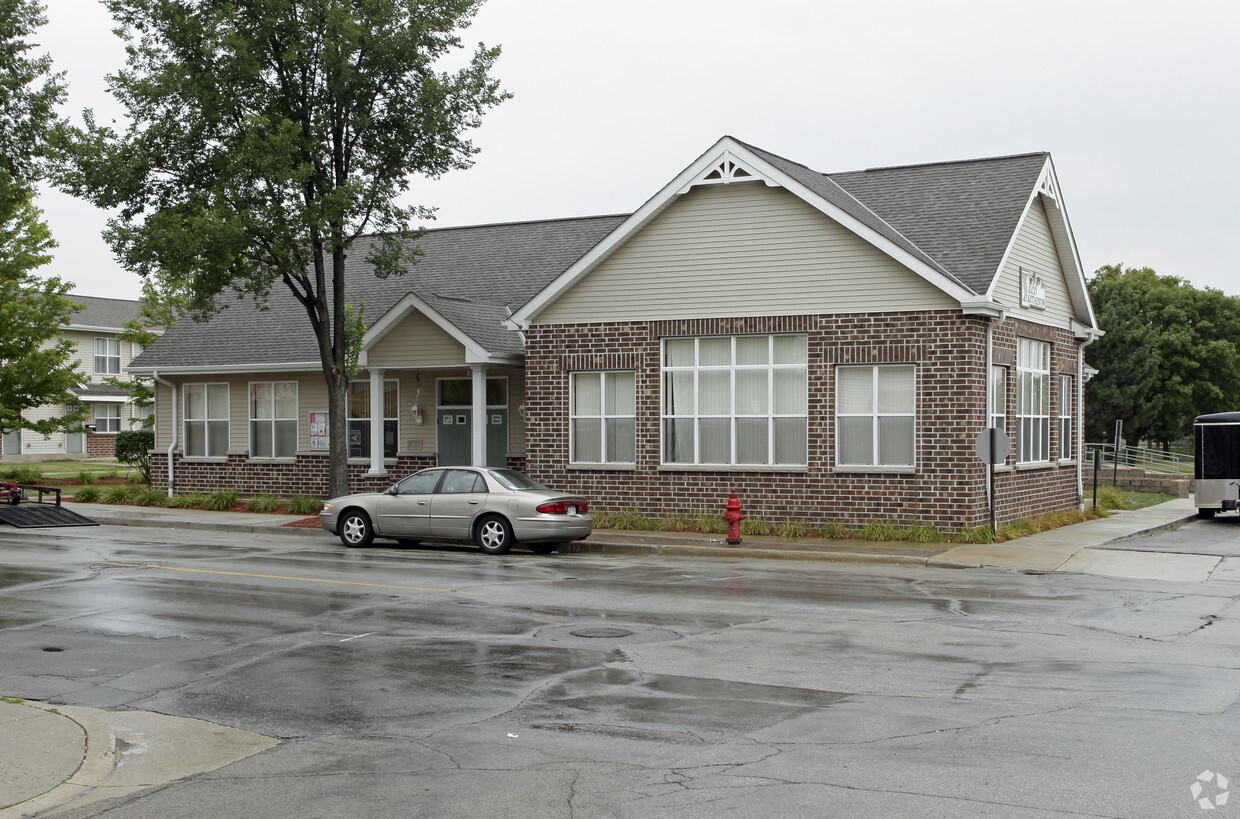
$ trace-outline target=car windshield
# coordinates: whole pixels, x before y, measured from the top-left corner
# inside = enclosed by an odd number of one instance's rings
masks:
[[[490,470],[489,474],[505,488],[516,491],[525,490],[546,490],[546,487],[522,473],[511,470],[501,469],[503,470]]]

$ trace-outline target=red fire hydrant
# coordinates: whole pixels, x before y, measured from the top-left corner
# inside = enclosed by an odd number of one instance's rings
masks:
[[[736,492],[732,492],[726,506],[726,510],[722,518],[728,526],[726,540],[727,544],[737,544],[741,543],[740,523],[746,516],[742,513],[740,504]]]

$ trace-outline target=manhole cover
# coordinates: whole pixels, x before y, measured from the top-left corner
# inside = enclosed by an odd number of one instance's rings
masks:
[[[634,633],[629,630],[618,628],[588,628],[571,631],[570,634],[574,636],[588,638],[617,638],[630,636]]]

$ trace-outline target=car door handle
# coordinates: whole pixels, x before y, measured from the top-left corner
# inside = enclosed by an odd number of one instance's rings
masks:
[[[469,505],[478,505],[480,501],[476,500],[472,500],[468,501]]]

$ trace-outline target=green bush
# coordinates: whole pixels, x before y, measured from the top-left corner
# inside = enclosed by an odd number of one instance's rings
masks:
[[[917,524],[911,526],[904,530],[903,535],[903,539],[913,542],[926,543],[937,543],[944,542],[948,540],[947,536],[940,532],[933,525]]]
[[[267,513],[274,512],[280,507],[280,500],[269,493],[262,493],[262,494],[247,501],[246,507],[248,511],[253,512]]]
[[[774,531],[777,536],[785,538],[805,538],[810,536],[810,530],[807,524],[802,521],[794,520],[786,520]]]
[[[857,537],[864,540],[879,541],[890,541],[901,540],[903,532],[897,525],[890,521],[872,521],[856,533]]]
[[[298,495],[289,499],[289,508],[291,513],[301,515],[313,515],[317,514],[322,510],[323,502],[314,498],[303,495]]]
[[[15,467],[7,472],[6,476],[9,480],[20,484],[35,485],[42,483],[42,472],[36,467],[27,465]]]
[[[116,435],[115,448],[115,457],[120,462],[136,468],[141,478],[141,482],[149,485],[151,480],[151,451],[154,447],[154,434],[151,429],[121,431]]]
[[[759,517],[748,517],[740,522],[740,531],[743,536],[766,536],[771,534],[772,530],[772,526],[766,521]]]
[[[851,530],[845,525],[834,520],[823,525],[819,532],[821,537],[829,539],[850,539],[853,535]]]
[[[239,501],[239,496],[236,490],[229,489],[227,490],[219,490],[207,496],[202,505],[202,508],[213,511],[227,511],[234,507]]]
[[[77,483],[82,486],[92,486],[98,483],[98,477],[96,473],[89,471],[79,471],[77,474]]]
[[[967,527],[962,529],[956,538],[957,542],[972,544],[988,544],[996,542],[996,535],[989,525],[974,527]]]
[[[131,500],[133,504],[139,506],[157,506],[162,505],[166,502],[167,498],[166,494],[159,490],[148,488],[136,493]]]
[[[1107,510],[1123,509],[1128,505],[1121,491],[1115,487],[1107,486],[1105,487],[1099,487],[1097,494],[1097,506],[1102,509]]]
[[[72,497],[74,502],[89,503],[93,503],[98,502],[100,495],[100,488],[92,486],[84,486],[73,491]]]
[[[104,487],[100,497],[101,502],[107,504],[125,504],[129,503],[134,493],[131,487],[124,485],[116,485]]]
[[[696,517],[694,525],[699,532],[710,534],[721,534],[726,533],[727,526],[722,519],[722,513],[718,514],[703,512]]]
[[[184,495],[177,495],[168,499],[166,505],[171,508],[201,508],[205,501],[205,496],[199,493]]]

